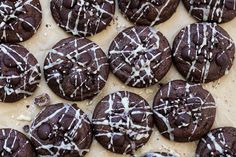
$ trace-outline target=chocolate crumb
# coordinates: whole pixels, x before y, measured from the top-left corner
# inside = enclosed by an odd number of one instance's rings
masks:
[[[35,96],[34,103],[34,104],[40,106],[38,107],[42,107],[50,104],[50,96],[46,93],[44,93],[40,95],[36,97]]]
[[[46,24],[47,29],[48,27],[52,27],[51,26],[50,24]]]
[[[29,125],[25,125],[23,126],[23,130],[25,133],[29,133],[29,128],[30,130]]]
[[[75,108],[78,108],[76,103],[74,103],[71,105]]]

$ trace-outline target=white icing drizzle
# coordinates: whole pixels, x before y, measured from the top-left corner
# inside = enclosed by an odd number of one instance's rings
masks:
[[[167,153],[163,153],[163,156],[162,153],[149,152],[151,153],[147,153],[144,157],[177,157],[177,156]]]
[[[117,92],[109,95],[103,99],[100,103],[100,105],[104,105],[106,109],[103,114],[104,117],[96,118],[98,117],[93,117],[93,125],[95,125],[95,132],[95,137],[101,137],[108,138],[109,142],[106,147],[111,151],[116,152],[117,145],[114,141],[114,136],[125,136],[126,144],[129,143],[124,151],[124,154],[132,154],[138,148],[145,144],[137,145],[136,142],[142,140],[149,138],[152,131],[152,126],[149,125],[151,119],[152,113],[149,105],[147,105],[145,101],[142,99],[135,98],[137,99],[131,101],[129,92],[121,91],[123,92]],[[141,124],[138,124],[132,120],[132,115],[142,115]],[[118,122],[113,119],[123,117]],[[100,111],[95,109],[95,113]],[[98,126],[107,126],[102,128]],[[118,104],[122,105],[117,108]],[[118,147],[124,147],[123,145]],[[96,129],[97,127],[100,129]]]
[[[194,0],[190,0],[189,3],[190,3],[190,7],[189,11],[191,14],[196,11],[201,11],[202,17],[202,18],[197,15],[193,14],[193,16],[200,20],[207,21],[214,21],[220,23],[221,23],[224,17],[224,12],[226,9],[226,5],[227,1],[230,1],[230,0],[205,0],[202,2],[201,0],[201,4],[203,5],[197,4]],[[233,5],[232,9],[236,11],[236,0],[231,0],[232,1],[233,1],[232,5]],[[227,2],[229,3],[231,2]]]
[[[217,27],[218,27],[218,25],[214,23],[215,24],[209,23],[197,23],[189,25],[188,26],[183,29],[182,29],[180,33],[182,33],[181,38],[177,40],[174,42],[178,42],[173,55],[175,58],[175,60],[178,60],[184,63],[188,68],[189,69],[186,76],[186,79],[192,81],[198,81],[204,83],[209,80],[208,75],[209,75],[212,64],[215,66],[219,64],[215,63],[218,58],[218,60],[226,54],[229,58],[229,63],[224,63],[228,65],[227,66],[227,67],[218,68],[219,71],[224,69],[225,73],[232,67],[229,65],[232,65],[233,59],[228,56],[231,56],[230,52],[234,53],[233,49],[235,49],[234,44],[232,39],[226,35],[222,34]],[[215,51],[213,49],[217,49],[214,44],[215,43],[219,43],[223,45],[227,42],[226,48],[221,51],[223,52]],[[185,47],[189,48],[188,49],[188,57],[191,58],[195,58],[191,61],[189,61],[182,57],[182,53],[184,53],[183,48]],[[193,77],[196,77],[192,74],[196,72],[202,73],[201,74],[198,79]],[[197,38],[196,41],[201,43],[199,44],[192,44],[192,43],[194,39],[192,38]],[[201,63],[200,60],[203,55],[204,59]],[[207,48],[210,44],[210,49],[205,49],[206,46]],[[192,33],[197,31],[197,34]],[[181,47],[180,46],[181,44],[185,44]],[[220,55],[217,58],[216,55]],[[218,72],[217,70],[216,73]]]
[[[158,98],[159,104],[155,104],[156,100],[154,102],[153,110],[154,114],[159,118],[157,119],[164,123],[166,127],[160,134],[167,134],[170,140],[175,140],[175,135],[174,137],[173,131],[177,129],[186,129],[191,130],[191,136],[188,137],[188,140],[191,141],[195,134],[198,128],[198,125],[202,125],[202,123],[207,119],[211,120],[215,115],[206,115],[205,110],[215,110],[215,102],[209,102],[210,93],[204,97],[197,96],[200,94],[193,93],[193,89],[201,85],[195,84],[189,84],[186,82],[184,86],[175,87],[174,88],[172,84],[176,82],[174,80],[161,88],[158,94]],[[184,95],[181,97],[173,93],[178,93],[178,91],[184,91]],[[176,120],[173,123],[173,117]],[[177,126],[173,126],[174,123]],[[187,120],[189,118],[192,120]],[[165,93],[164,91],[165,88]]]
[[[155,74],[156,71],[160,70],[162,66],[168,63],[171,57],[170,49],[169,44],[164,43],[168,46],[166,47],[162,47],[160,41],[163,39],[160,39],[160,32],[155,30],[150,27],[141,27],[135,26],[137,27],[132,27],[125,30],[118,35],[113,41],[114,46],[110,48],[109,53],[109,57],[111,61],[111,64],[117,64],[116,67],[112,68],[114,74],[117,74],[119,77],[119,71],[123,71],[126,66],[131,66],[132,69],[131,72],[126,72],[128,76],[125,84],[128,84],[132,86],[138,86],[143,85],[148,86],[159,82],[161,78],[159,80]],[[147,36],[143,39],[141,39],[141,35],[143,37],[143,32],[148,32]],[[117,60],[119,60],[122,58],[123,61],[118,64]],[[127,46],[124,46],[124,41],[128,41]],[[133,46],[130,50],[129,44]],[[163,58],[163,55],[166,55],[166,58]],[[143,43],[145,40],[146,44]],[[122,39],[121,37],[122,34]]]
[[[4,60],[4,56],[8,56],[12,60],[10,61],[15,62],[11,64],[16,64],[16,68],[17,68],[21,71],[18,75],[14,75],[8,76],[5,73],[1,72],[0,79],[2,81],[6,83],[7,84],[0,84],[0,89],[4,89],[3,97],[1,97],[1,101],[5,102],[6,97],[7,97],[14,93],[19,94],[23,94],[25,97],[33,94],[32,92],[28,91],[29,87],[32,86],[38,85],[40,81],[41,75],[39,67],[40,67],[38,63],[34,65],[32,65],[28,63],[30,58],[32,58],[32,54],[26,51],[28,53],[24,56],[20,55],[16,50],[15,48],[20,47],[22,50],[22,46],[18,45],[17,45],[0,44],[0,51],[2,58],[2,62]],[[20,79],[20,81],[16,86],[12,86],[11,81],[11,80],[15,80],[13,79]],[[13,57],[16,56],[20,58],[20,61],[17,61],[17,59]],[[11,72],[11,68],[7,68],[10,69],[7,71]],[[2,67],[0,67],[0,70],[2,70]]]
[[[54,49],[50,50],[45,62],[44,69],[47,73],[46,79],[47,83],[51,81],[56,81],[58,86],[60,90],[60,95],[70,97],[71,99],[78,100],[78,97],[85,99],[84,95],[89,92],[94,94],[98,94],[103,87],[107,80],[107,76],[101,74],[101,71],[105,70],[108,65],[106,55],[101,56],[102,51],[100,47],[96,44],[94,42],[88,41],[84,38],[71,38],[68,42],[53,48]],[[73,80],[73,89],[71,93],[65,92],[66,88],[62,84],[64,81],[69,81],[64,78],[67,77]],[[60,72],[58,66],[64,62],[70,62],[74,65],[69,69],[69,74],[66,73],[66,71]],[[90,78],[96,81],[96,84],[87,84]],[[87,55],[92,60],[85,60],[83,55]],[[68,45],[71,45],[71,51],[68,50]],[[85,40],[87,44],[81,44],[84,43]],[[68,75],[73,74],[73,77]]]
[[[41,9],[36,6],[32,3],[35,3],[35,0],[17,0],[16,2],[8,3],[7,3],[3,1],[0,2],[0,16],[3,20],[0,21],[0,29],[2,32],[0,39],[4,41],[7,41],[7,38],[10,32],[14,32],[19,41],[23,41],[24,40],[22,36],[21,37],[21,32],[17,32],[16,27],[18,30],[18,25],[24,23],[26,23],[34,32],[34,34],[37,30],[40,24],[41,23],[36,24],[38,23],[33,24],[28,21],[25,19],[21,18],[18,14],[27,14],[27,10],[24,8],[29,7],[34,12],[38,12],[39,14],[43,14],[42,13]],[[17,21],[15,22],[8,22],[12,20]],[[9,5],[12,4],[14,5]]]
[[[147,0],[145,1],[141,1],[141,6],[138,8],[136,10],[130,18],[130,19],[134,20],[134,23],[137,24],[141,18],[144,18],[144,13],[151,8],[152,8],[151,10],[154,14],[154,11],[156,15],[155,19],[152,20],[154,21],[150,21],[150,26],[152,26],[161,21],[162,19],[163,21],[163,17],[162,17],[165,12],[165,8],[166,10],[171,4],[174,5],[173,2],[173,0],[164,0],[163,4],[162,3],[159,7],[157,4],[157,3],[161,3],[157,0]],[[127,13],[132,7],[132,1],[129,1],[129,2],[124,10],[124,14],[128,14]],[[157,6],[153,5],[156,4]],[[175,2],[178,3],[178,1]]]
[[[63,28],[64,28],[69,32],[70,32],[74,35],[88,36],[92,36],[101,31],[101,28],[107,26],[113,18],[114,14],[113,12],[110,12],[110,8],[114,8],[115,4],[114,0],[105,0],[101,1],[102,3],[100,4],[96,1],[91,2],[87,0],[79,0],[73,7],[74,2],[73,0],[71,4],[72,8],[71,7],[69,11],[63,6],[63,1],[66,1],[64,0],[53,0],[53,3],[56,4],[56,5],[53,5],[53,10],[56,11],[56,6],[57,4],[60,8],[59,12],[65,11],[63,12],[67,13],[66,12],[68,13],[67,19],[63,19],[63,17],[61,17],[62,19],[61,20],[63,21],[59,21],[59,25]],[[74,10],[76,5],[78,11]],[[63,23],[64,20],[66,20],[66,23]]]
[[[211,152],[209,152],[211,156],[217,156],[232,157],[236,155],[236,153],[234,149],[235,145],[235,134],[232,138],[230,135],[233,135],[234,128],[229,128],[225,127],[227,128],[220,128],[216,129],[209,133],[208,134],[205,138],[202,138],[201,142],[203,142],[205,146],[204,148],[200,143],[199,148],[202,147],[201,150],[199,149],[196,155],[196,157],[201,157],[201,155],[200,154],[205,152],[209,150]],[[226,137],[226,135],[229,134],[227,139]],[[228,139],[231,138],[233,139]]]
[[[63,156],[64,151],[75,151],[80,155],[78,156],[82,156],[86,153],[89,152],[89,148],[81,148],[80,144],[84,142],[86,139],[92,137],[91,132],[87,132],[87,134],[81,135],[83,134],[78,135],[79,132],[80,134],[80,130],[83,130],[86,125],[90,125],[90,123],[88,119],[86,114],[84,114],[82,110],[78,109],[76,109],[69,104],[64,104],[55,111],[55,112],[40,120],[37,120],[40,115],[46,112],[47,112],[47,107],[45,108],[41,111],[33,122],[30,128],[30,138],[34,141],[34,145],[36,148],[36,150],[46,150],[48,154],[49,155],[45,155],[39,154],[40,157],[52,157]],[[43,125],[44,123],[48,123],[53,126],[53,128],[52,132],[50,132],[49,136],[55,134],[56,137],[59,132],[60,132],[57,123],[53,124],[53,123],[49,121],[55,117],[60,116],[61,118],[57,122],[61,122],[66,115],[69,115],[73,117],[73,119],[69,125],[68,129],[70,131],[66,131],[63,135],[64,139],[55,144],[48,142],[39,139],[37,131],[39,127]],[[75,138],[80,135],[80,140],[76,142]]]
[[[28,140],[26,139],[21,138],[22,134],[19,134],[18,131],[17,131],[13,129],[0,129],[1,130],[0,134],[2,135],[0,136],[4,136],[3,146],[0,146],[4,149],[1,152],[0,156],[8,156],[9,154],[13,157],[22,156],[22,151],[29,149],[31,152],[33,148],[32,147]],[[20,139],[19,137],[20,135]],[[13,138],[13,142],[12,140]],[[33,157],[33,154],[32,155]]]

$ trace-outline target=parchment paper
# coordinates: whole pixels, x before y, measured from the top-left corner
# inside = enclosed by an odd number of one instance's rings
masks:
[[[213,128],[224,126],[232,126],[236,127],[236,61],[228,75],[217,81],[204,85],[204,87],[212,93],[215,99],[217,106],[217,116]],[[22,127],[27,124],[30,124],[30,120],[38,113],[39,109],[33,105],[32,106],[34,97],[45,92],[47,92],[51,97],[51,103],[68,102],[56,96],[47,86],[43,77],[42,78],[39,88],[35,91],[34,95],[26,99],[10,104],[4,103],[0,103],[0,127],[11,127],[23,132]],[[66,33],[62,29],[58,27],[52,18],[50,10],[50,0],[40,0],[43,10],[43,19],[41,27],[35,35],[28,41],[21,43],[23,45],[37,58],[41,66],[41,71],[43,65],[44,59],[49,49],[60,40],[71,35]],[[155,85],[149,88],[139,89],[128,87],[122,83],[112,74],[110,74],[107,84],[100,94],[90,101],[76,102],[80,108],[84,110],[89,116],[91,118],[92,113],[97,102],[100,100],[106,95],[113,92],[121,90],[125,90],[137,93],[148,100],[149,104],[152,105],[153,98],[159,87]],[[142,148],[137,151],[137,155],[139,155],[149,151],[163,151],[175,153],[182,157],[193,157],[196,147],[197,142],[187,143],[176,143],[163,138],[155,128],[149,142]],[[176,12],[171,19],[155,27],[155,28],[160,30],[167,38],[171,45],[174,38],[181,28],[191,23],[195,22],[195,19],[190,16],[184,8],[181,2]],[[95,36],[88,38],[100,45],[106,54],[109,46],[109,45],[118,32],[127,27],[132,25],[120,13],[117,7],[114,20],[108,28]],[[122,157],[122,155],[117,155],[106,150],[94,140],[90,151],[85,157]],[[236,17],[235,19],[225,24],[221,24],[222,27],[228,31],[232,38],[236,41]],[[172,67],[168,74],[161,82],[166,83],[169,81],[182,78],[173,66]],[[25,107],[29,104],[29,108]],[[23,118],[27,121],[22,121]]]

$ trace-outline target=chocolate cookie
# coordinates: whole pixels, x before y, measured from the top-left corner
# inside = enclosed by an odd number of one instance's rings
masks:
[[[70,37],[62,40],[56,44],[46,57],[44,65],[44,72],[47,83],[54,93],[63,98],[69,100],[73,101],[84,100],[92,97],[99,93],[100,90],[104,87],[109,75],[109,66],[106,55],[98,45],[91,41],[85,38],[80,38]]]
[[[183,28],[180,32],[176,37],[173,44],[173,60],[178,70],[188,81],[200,83],[207,83],[218,79],[224,75],[227,74],[231,67],[234,59],[235,49],[235,45],[233,41],[226,31],[218,25],[209,23],[197,23],[186,26],[188,27]]]
[[[152,153],[147,153],[143,156],[141,157],[176,157],[176,156],[168,153],[160,152],[152,152],[154,153],[150,152]]]
[[[0,3],[0,42],[21,42],[26,40],[33,36],[33,35],[37,30],[41,24],[42,16],[41,6],[39,0],[1,0]]]
[[[211,94],[207,91],[203,89],[201,85],[197,84],[188,83],[184,81],[180,80],[176,80],[168,83],[160,88],[154,99],[153,107],[154,115],[155,122],[158,129],[163,136],[171,140],[179,142],[189,142],[194,141],[199,139],[203,136],[208,133],[214,123],[216,111],[215,102]]]
[[[68,32],[72,33],[73,35],[86,36],[91,36],[96,34],[100,32],[107,27],[113,18],[115,11],[115,1],[113,0],[85,0],[87,1],[81,0],[52,0],[51,3],[51,9],[52,15],[57,24],[62,28]]]
[[[116,153],[123,154],[133,154],[135,150],[144,145],[149,139],[152,132],[153,124],[153,120],[152,113],[151,109],[146,101],[141,97],[133,93],[128,92],[124,91],[120,91],[109,95],[103,98],[97,105],[95,109],[93,114],[93,118],[92,122],[94,126],[94,130],[95,136],[97,140],[102,146],[111,151]]]
[[[23,134],[16,130],[12,129],[4,128],[6,129],[0,129],[0,156],[3,157],[37,157],[35,150],[32,145],[28,138]]]
[[[196,157],[235,157],[236,155],[236,128],[230,127],[222,127],[224,128],[219,128],[215,129],[210,132],[209,132],[207,136],[201,139],[198,145],[196,152]]]
[[[30,53],[23,46],[15,44],[0,44],[0,75],[1,73],[0,80],[0,101],[5,102],[14,102],[19,100],[25,97],[27,97],[33,94],[39,83],[41,78],[41,73],[39,65],[35,57]]]
[[[171,50],[168,42],[161,32],[157,31],[150,27],[140,26],[131,27],[126,29],[120,33],[116,37],[111,44],[109,50],[109,57],[110,67],[114,74],[122,81],[126,84],[130,86],[137,87],[146,87],[154,84],[159,82],[166,74],[170,68],[172,63],[171,58]]]
[[[85,155],[89,150],[90,146],[92,142],[92,131],[89,120],[86,114],[74,104],[72,105],[59,103],[59,104],[52,105],[48,106],[41,111],[36,117],[33,122],[30,128],[30,136],[31,140],[37,151],[40,156],[49,156],[64,157],[68,156],[73,157],[81,157]]]
[[[123,14],[132,22],[136,25],[148,25],[153,26],[153,25],[161,23],[169,19],[175,12],[180,0],[118,0],[119,7],[122,13]]]
[[[236,17],[236,0],[183,0],[183,2],[186,8],[190,14],[198,20],[202,21],[215,22],[220,23],[227,22],[231,20],[235,17]]]

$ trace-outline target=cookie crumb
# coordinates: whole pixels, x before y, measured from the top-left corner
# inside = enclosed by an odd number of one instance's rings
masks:
[[[34,104],[40,107],[46,106],[50,104],[50,96],[46,93],[44,93],[40,95],[36,97],[35,96],[34,103]]]
[[[21,115],[17,117],[16,120],[23,121],[29,121],[29,122],[33,119],[30,117],[25,115]]]
[[[52,26],[49,24],[44,25],[47,27],[45,28],[48,28]]]
[[[147,94],[153,94],[155,92],[151,89],[146,89],[145,92]]]
[[[93,104],[93,100],[89,100],[87,103],[88,107],[89,106]]]
[[[23,126],[23,130],[25,133],[29,133],[30,128],[29,125],[25,125]]]

